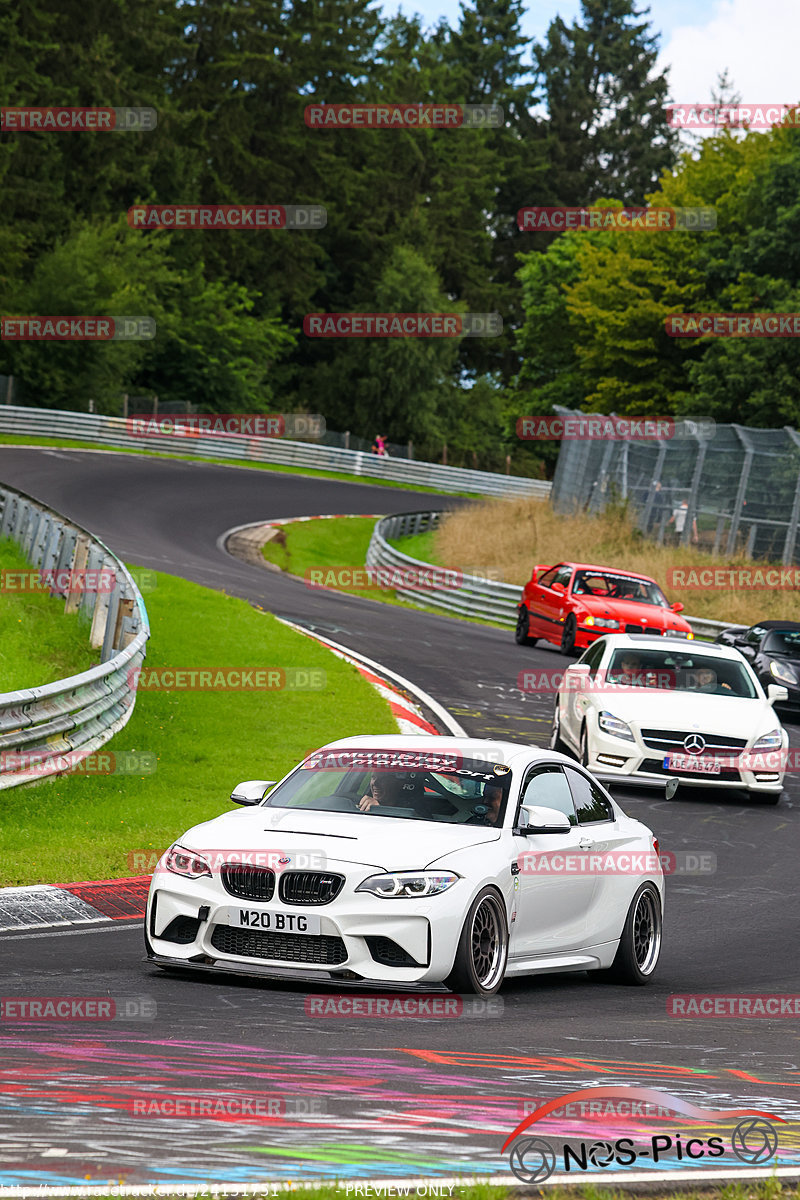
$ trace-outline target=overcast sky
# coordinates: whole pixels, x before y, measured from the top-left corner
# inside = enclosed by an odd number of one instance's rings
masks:
[[[662,66],[670,67],[671,98],[678,102],[707,101],[719,74],[727,68],[735,87],[745,103],[797,103],[800,99],[800,73],[797,66],[797,48],[800,44],[800,0],[650,0],[650,25],[660,36]],[[579,13],[580,0],[528,0],[524,34],[541,39],[556,14],[568,22]],[[450,24],[458,24],[460,8],[458,0],[402,0],[399,6],[405,14],[419,13],[427,26],[444,16]],[[384,9],[389,15],[398,9],[396,0],[384,0]]]

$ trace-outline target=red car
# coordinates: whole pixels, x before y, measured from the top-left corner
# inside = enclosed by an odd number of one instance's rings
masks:
[[[519,604],[515,640],[519,645],[533,645],[539,638],[557,645],[565,655],[586,648],[599,637],[610,632],[694,637],[691,627],[683,617],[678,616],[684,606],[679,602],[670,605],[657,583],[647,576],[600,566],[575,563],[561,563],[554,566],[537,565],[533,569],[531,580],[526,584]]]

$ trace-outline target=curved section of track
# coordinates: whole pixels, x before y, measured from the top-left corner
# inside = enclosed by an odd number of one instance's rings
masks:
[[[24,1036],[1,1027],[5,1065],[37,1069],[30,1104],[6,1113],[6,1168],[0,1162],[0,1183],[20,1181],[26,1164],[39,1182],[124,1178],[129,1182],[424,1176],[506,1172],[499,1147],[523,1115],[522,1103],[597,1082],[657,1086],[718,1108],[748,1104],[797,1117],[800,1076],[789,1019],[674,1020],[666,1013],[670,993],[800,993],[800,963],[795,949],[800,905],[795,889],[800,789],[792,776],[779,808],[758,807],[737,795],[693,794],[668,802],[654,793],[632,791],[620,797],[626,809],[655,828],[664,849],[716,853],[717,872],[668,880],[664,962],[654,986],[624,989],[581,975],[514,981],[502,992],[503,1015],[419,1020],[317,1018],[306,1010],[304,987],[169,976],[143,964],[138,927],[12,939],[12,993],[149,995],[158,1005],[154,1020],[120,1022],[98,1029],[31,1028]],[[221,466],[79,451],[0,448],[0,476],[96,531],[120,557],[241,596],[386,665],[434,695],[470,733],[545,744],[553,698],[519,691],[516,680],[521,667],[557,668],[565,663],[555,649],[520,649],[504,631],[306,588],[301,582],[231,559],[215,543],[224,530],[264,518],[332,512],[398,512],[431,507],[430,494]],[[270,1094],[284,1106],[272,1119],[227,1121],[143,1119],[132,1107],[144,1086],[155,1097],[198,1088]],[[619,1119],[591,1122],[590,1137],[618,1136]],[[783,1161],[799,1161],[800,1143],[782,1129]]]

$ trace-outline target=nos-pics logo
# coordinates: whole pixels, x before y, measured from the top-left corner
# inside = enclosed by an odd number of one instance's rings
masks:
[[[585,1089],[554,1098],[524,1118],[503,1145],[503,1153],[510,1147],[509,1163],[513,1174],[525,1184],[538,1184],[547,1179],[559,1168],[566,1172],[631,1166],[642,1160],[658,1163],[666,1158],[691,1161],[721,1157],[727,1152],[722,1136],[687,1137],[685,1133],[657,1134],[638,1142],[628,1137],[608,1140],[564,1142],[560,1148],[542,1136],[526,1133],[536,1122],[553,1113],[570,1117],[619,1115],[662,1116],[666,1113],[683,1115],[706,1124],[738,1119],[730,1140],[730,1150],[742,1163],[763,1165],[777,1154],[778,1138],[773,1122],[783,1122],[783,1118],[755,1109],[709,1110],[693,1105],[679,1097],[653,1089],[618,1086]]]

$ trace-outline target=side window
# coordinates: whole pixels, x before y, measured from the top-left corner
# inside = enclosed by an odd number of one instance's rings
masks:
[[[573,572],[572,566],[564,566],[559,569],[556,575],[554,582],[561,584],[566,588],[568,588]]]
[[[549,570],[539,578],[538,582],[541,586],[550,587],[556,576],[557,572],[557,568],[554,567]]]
[[[590,668],[590,675],[593,677],[596,673],[604,653],[605,647],[603,643],[598,641],[591,646],[578,661],[583,665],[588,665]]]
[[[614,815],[611,806],[602,791],[596,783],[572,768],[566,766],[565,771],[567,776],[579,823],[584,824],[614,820]]]
[[[577,825],[577,819],[570,789],[561,766],[552,765],[534,769],[523,786],[521,804],[530,807],[537,806],[555,809],[569,817],[571,825]]]

